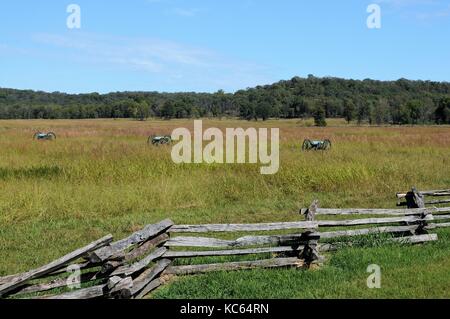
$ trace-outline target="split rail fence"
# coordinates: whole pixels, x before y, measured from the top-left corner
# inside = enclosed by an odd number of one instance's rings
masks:
[[[414,186],[411,191],[407,192],[399,193],[395,194],[398,200],[397,206],[406,206],[409,208],[422,208],[428,205],[450,204],[450,189],[440,190],[417,191]],[[425,197],[434,197],[439,199],[434,199],[425,201]],[[405,201],[401,202],[402,199],[405,199]]]
[[[308,268],[324,261],[323,253],[339,249],[342,245],[352,243],[345,240],[350,237],[382,233],[391,234],[387,240],[409,244],[415,244],[438,240],[437,235],[429,232],[437,227],[450,227],[450,211],[450,207],[423,207],[407,209],[327,209],[318,207],[318,201],[314,201],[309,208],[299,211],[305,216],[303,221],[249,224],[176,225],[169,219],[149,225],[125,238],[115,242],[110,234],[104,237],[72,252],[42,267],[23,273],[0,278],[0,298],[78,299],[101,298],[142,298],[169,280],[173,275],[187,275],[218,271],[227,271],[257,268],[300,267]],[[232,261],[196,264],[191,261],[198,257],[210,257],[215,258],[221,256],[254,256],[245,261]],[[320,216],[371,215],[367,218],[329,220],[316,217]],[[79,269],[81,273],[74,282],[72,273],[67,270]],[[71,290],[67,286],[78,282],[82,286]],[[213,234],[225,234],[226,239]],[[280,230],[282,234],[271,234]],[[242,237],[241,233],[252,233]]]

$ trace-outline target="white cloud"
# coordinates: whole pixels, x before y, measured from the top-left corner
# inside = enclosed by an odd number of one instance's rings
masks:
[[[187,17],[192,17],[196,15],[203,10],[196,8],[185,9],[183,8],[175,8],[173,11],[175,14],[180,16]]]
[[[160,9],[162,4],[164,8],[165,6],[164,12],[167,14],[172,15],[176,15],[182,17],[193,17],[200,13],[200,12],[205,11],[205,9],[195,8],[190,8],[180,7],[176,6],[176,1],[170,0],[146,0],[147,3],[153,5],[157,5]]]
[[[377,3],[390,9],[387,13],[399,13],[404,17],[410,19],[414,19],[422,21],[427,20],[435,20],[446,17],[450,16],[450,7],[448,3],[445,3],[441,0],[376,0],[376,4]]]
[[[115,64],[119,64],[130,67],[135,69],[152,72],[156,73],[162,71],[162,65],[161,65],[150,60],[145,60],[133,58],[129,59],[125,58],[121,58],[117,57],[119,58],[109,58],[107,61]]]
[[[417,13],[417,18],[421,20],[435,19],[449,17],[450,15],[450,6],[448,6],[448,7],[432,11],[428,12],[425,12]]]
[[[436,4],[440,3],[436,0],[377,0],[376,3],[390,5],[396,7],[404,7],[422,5],[429,5]]]
[[[33,40],[43,49],[47,50],[53,56],[58,55],[62,59],[82,64],[95,65],[106,65],[111,69],[130,70],[146,74],[153,78],[161,79],[162,82],[173,83],[178,82],[194,88],[204,87],[217,89],[221,88],[230,91],[249,86],[270,82],[272,78],[268,76],[268,68],[266,67],[224,56],[217,52],[205,48],[195,47],[175,42],[149,38],[133,38],[81,33],[55,34],[40,33],[33,35]]]
[[[102,60],[122,64],[141,65],[148,69],[149,65],[155,66],[159,65],[159,68],[153,67],[150,69],[159,69],[165,63],[173,63],[187,65],[202,66],[206,66],[213,55],[206,50],[188,47],[173,42],[156,39],[140,39],[120,37],[113,37],[79,33],[71,35],[64,35],[40,33],[33,36],[34,41],[38,43],[69,50],[75,50],[87,57],[95,58],[95,60]]]

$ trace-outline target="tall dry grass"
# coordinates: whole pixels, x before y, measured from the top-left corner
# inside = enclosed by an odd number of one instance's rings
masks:
[[[107,233],[121,237],[145,224],[169,217],[179,223],[284,221],[298,219],[297,210],[317,197],[323,207],[395,207],[394,192],[410,189],[414,184],[421,189],[446,187],[450,186],[450,127],[365,127],[345,126],[342,121],[332,121],[327,128],[308,127],[308,121],[285,121],[251,122],[232,120],[204,120],[204,127],[280,127],[280,170],[276,175],[268,176],[259,174],[259,165],[235,164],[213,164],[176,165],[170,160],[170,147],[149,147],[146,142],[148,136],[154,134],[170,134],[175,127],[192,127],[194,122],[186,120],[166,121],[89,120],[67,121],[0,121],[0,256],[0,275],[28,269],[46,262]],[[307,138],[330,138],[334,148],[328,152],[301,152],[302,139]],[[55,132],[58,138],[55,142],[33,141],[31,136],[38,130]]]

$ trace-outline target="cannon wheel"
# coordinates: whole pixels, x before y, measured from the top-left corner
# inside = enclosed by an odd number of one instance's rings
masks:
[[[56,134],[52,132],[48,132],[50,133],[47,133],[47,139],[50,140],[55,140],[56,138]]]
[[[310,140],[309,139],[305,139],[302,146],[302,150],[310,150],[312,148],[312,144]]]
[[[332,145],[330,140],[329,139],[325,139],[327,140],[324,140],[322,147],[323,150],[327,150],[331,149],[331,145]]]
[[[171,141],[171,137],[169,136],[165,136],[160,142],[160,144],[164,145],[165,144],[169,144]]]
[[[37,132],[33,135],[33,139],[38,140],[40,134],[43,134],[41,132]]]

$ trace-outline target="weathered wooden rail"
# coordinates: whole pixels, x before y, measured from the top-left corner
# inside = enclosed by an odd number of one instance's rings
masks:
[[[414,186],[411,191],[407,192],[395,193],[398,200],[397,206],[406,206],[409,208],[422,208],[426,206],[424,205],[429,205],[446,204],[450,203],[450,198],[446,198],[442,199],[442,197],[450,197],[450,189],[436,190],[418,191]],[[436,200],[431,200],[425,201],[425,197],[440,197]],[[405,198],[404,202],[400,201]]]
[[[344,244],[351,244],[351,237],[375,234],[391,234],[389,241],[414,244],[437,240],[437,235],[428,233],[433,229],[450,226],[450,208],[376,209],[323,209],[318,207],[318,202],[314,201],[309,208],[300,210],[306,220],[289,222],[246,224],[175,225],[171,220],[165,220],[158,223],[149,225],[125,238],[114,242],[111,235],[106,236],[59,259],[37,269],[20,274],[0,278],[0,298],[78,299],[101,298],[141,298],[162,285],[174,275],[186,275],[219,271],[227,271],[260,268],[295,267],[309,268],[324,261],[323,253],[339,249]],[[357,216],[362,215],[372,215],[376,217],[338,220],[323,220],[316,217],[326,215],[332,216],[341,215]],[[82,273],[75,279],[83,288],[68,289],[68,285],[74,283],[72,273],[67,270],[76,268]],[[180,266],[177,260],[198,258],[202,261],[211,259],[210,263],[198,264],[189,260]],[[214,257],[229,256],[240,259],[224,262],[214,262]],[[214,234],[226,234],[227,239],[221,238]],[[282,234],[263,234],[281,230]],[[339,237],[345,242],[340,241],[326,242]],[[240,260],[246,256],[255,256],[250,260]],[[239,233],[239,236],[232,237],[232,233]],[[252,233],[242,237],[245,232]]]

